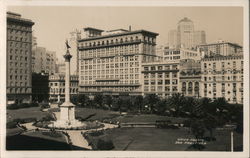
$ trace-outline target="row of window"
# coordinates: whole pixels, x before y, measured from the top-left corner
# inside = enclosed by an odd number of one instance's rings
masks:
[[[14,49],[17,48],[24,48],[22,49],[26,48],[29,48],[30,44],[29,43],[17,42],[12,41],[8,42],[10,48]]]
[[[148,71],[163,70],[177,70],[178,69],[178,65],[173,64],[175,65],[171,65],[159,66],[144,66],[144,71]]]
[[[144,75],[144,79],[151,78],[157,78],[155,77],[160,78],[164,78],[162,77],[169,78],[170,76],[171,73],[173,75],[170,77],[175,78],[179,77],[178,76],[178,73],[176,72],[170,72],[172,73],[168,72],[164,72],[166,73],[145,73]]]
[[[102,70],[99,69],[95,70],[87,70],[85,71],[81,70],[81,75],[93,75],[97,74],[98,75],[103,74],[101,75],[115,74],[113,73],[117,74],[132,73],[139,73],[139,68],[129,68],[131,69],[125,68],[127,69],[108,69],[104,70],[106,69]]]
[[[55,88],[51,88],[50,91],[51,94],[56,93],[65,93],[65,88],[59,88],[61,89]],[[77,93],[78,92],[78,88],[70,88],[70,93]]]
[[[83,42],[79,44],[79,46],[84,47],[99,46],[103,45],[107,45],[117,43],[131,42],[141,40],[138,36],[132,36],[128,37],[122,37],[114,39],[103,40],[90,42]],[[147,42],[151,42],[155,43],[155,38],[151,37],[144,36],[143,39],[143,40]]]
[[[29,57],[18,56],[14,56],[10,55],[9,58],[9,60],[23,60],[23,58],[26,62],[28,58]]]
[[[9,24],[8,22],[7,27],[11,29],[7,29],[11,31],[9,32],[13,32],[17,33],[19,31],[31,31],[31,27],[29,26],[19,25],[13,24]]]
[[[11,66],[19,67],[23,67],[27,68],[28,64],[29,63],[17,62],[9,62],[9,64],[10,68],[14,68]]]
[[[215,68],[216,70],[216,68],[219,64],[220,62],[214,62],[212,63],[205,63],[203,64],[205,69],[212,66],[214,70]],[[232,64],[233,67],[237,67],[236,66],[238,62],[234,61],[233,62],[229,62],[225,63],[226,62],[221,62],[221,66],[223,68],[225,68],[226,65],[229,66]],[[243,61],[241,61],[241,67],[245,66],[244,65]]]
[[[206,81],[227,81],[225,80],[230,81],[232,80],[235,81],[238,80],[236,79],[243,80],[243,75],[241,76],[220,76],[206,77],[203,78],[205,82]]]
[[[120,62],[124,62],[124,61],[126,62],[131,61],[129,62],[134,61],[138,61],[139,57],[140,56],[134,55],[136,56],[117,56],[113,58],[107,58],[99,59],[101,58],[88,60],[81,61],[82,66],[83,65],[87,65],[90,64],[88,65],[103,63],[111,63],[116,62],[114,63]]]
[[[27,82],[19,82],[21,81],[17,82],[11,82],[13,81],[9,82],[9,85],[12,86],[25,86],[23,87],[29,86]]]
[[[23,74],[21,75],[27,74],[28,70],[26,69],[21,69],[17,70],[19,69],[14,69],[10,68],[9,70],[9,74],[13,74],[14,73],[15,74],[19,74],[17,73]],[[13,75],[9,75],[11,76]]]
[[[164,85],[162,84],[169,85],[170,83],[174,85],[178,84],[178,79],[173,79],[171,80],[144,80],[144,85],[150,85],[148,84],[154,85],[158,84],[159,85]]]
[[[130,80],[126,79],[128,80],[123,80],[108,82],[110,81],[101,82],[91,81],[93,80],[89,81],[85,80],[86,81],[81,81],[80,84],[83,85],[90,85],[88,84],[93,85],[115,85],[126,84],[124,85],[131,84],[139,84],[139,80]]]
[[[17,49],[10,49],[9,52],[11,54],[16,53],[14,54],[22,55],[25,54],[23,55],[28,55],[28,49],[19,49],[21,50]]]
[[[91,91],[99,91],[97,92],[104,91],[112,91],[121,92],[128,91],[126,92],[131,91],[133,91],[137,89],[136,87],[123,87],[117,86],[113,87],[109,87],[103,86],[105,87],[85,87],[81,88],[81,91],[88,91],[86,92]]]
[[[65,86],[65,82],[50,82],[49,84],[51,87],[54,86]],[[73,86],[77,87],[78,86],[78,82],[72,82],[71,81],[70,86]]]
[[[12,93],[30,93],[31,91],[31,89],[29,88],[9,88],[9,92]]]
[[[160,86],[155,87],[157,86],[144,86],[144,91],[147,92],[161,91],[170,92],[178,92],[178,87],[176,86],[172,86],[172,88],[169,86],[164,86],[166,87]]]
[[[123,63],[105,64],[89,65],[81,66],[81,69],[84,70],[84,69],[86,70],[90,69],[88,70],[103,69],[116,68],[131,67],[139,67],[139,62],[125,62]]]

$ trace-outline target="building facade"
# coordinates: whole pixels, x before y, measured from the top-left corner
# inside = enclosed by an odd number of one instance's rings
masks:
[[[174,49],[166,49],[164,50],[163,59],[165,61],[178,61],[186,59],[200,60],[201,58],[201,53],[197,50],[193,50],[181,48],[176,48]]]
[[[7,12],[7,69],[7,98],[8,104],[14,103],[31,102],[32,98],[31,94],[32,92],[32,54],[32,26],[35,24],[31,20],[22,18],[20,14],[13,13],[11,12]]]
[[[243,56],[226,56],[224,57],[205,58],[201,60],[201,73],[202,71],[201,79],[201,96],[204,97],[212,98],[213,99],[223,97],[230,103],[238,103],[242,104],[243,102],[243,67],[244,69],[243,60]]]
[[[142,77],[141,72],[141,66],[143,61],[151,61],[155,59],[156,55],[155,49],[156,43],[156,36],[159,34],[144,30],[133,31],[121,30],[116,30],[109,33],[105,35],[101,35],[100,31],[97,33],[93,33],[94,30],[88,29],[87,31],[91,30],[92,36],[90,37],[79,40],[79,57],[80,61],[79,66],[79,92],[91,94],[96,93],[110,93],[113,95],[120,95],[126,93],[133,95],[141,94]]]
[[[55,74],[56,70],[56,65],[57,61],[56,52],[52,51],[49,51],[45,49],[47,48],[36,46],[38,47],[33,47],[32,52],[32,72],[37,73],[47,73],[51,75],[51,74]]]
[[[168,97],[172,95],[173,93],[177,93],[180,91],[179,76],[179,63],[177,62],[169,62],[160,61],[156,62],[151,62],[143,63],[142,66],[142,75],[143,83],[142,85],[143,95],[152,94],[156,94],[160,97]]]
[[[40,73],[32,73],[32,98],[33,102],[48,102],[49,98],[49,76],[48,74]]]
[[[242,46],[241,46],[237,44],[232,43],[223,41],[217,41],[219,42],[215,43],[200,45],[198,46],[200,50],[203,54],[203,56],[207,57],[216,56],[236,56],[243,55],[243,51]]]
[[[54,75],[50,75],[49,78],[49,100],[54,103],[58,103],[66,101],[65,100],[65,74],[56,74]],[[71,97],[75,95],[78,95],[78,84],[79,78],[78,80],[78,75],[71,75],[70,78],[70,91]]]
[[[180,91],[184,96],[193,97],[199,98],[201,96],[200,91],[201,73],[201,65],[200,60],[186,59],[180,61],[180,88],[181,86]]]

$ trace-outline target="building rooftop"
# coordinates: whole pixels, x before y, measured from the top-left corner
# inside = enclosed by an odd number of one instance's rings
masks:
[[[87,31],[91,30],[101,32],[105,31],[103,30],[91,27],[87,27],[83,29],[85,30],[83,31]]]
[[[198,46],[204,46],[215,45],[226,44],[233,45],[237,47],[241,47],[242,49],[242,46],[236,43],[229,42],[225,41],[220,41],[216,42],[207,44],[202,44]]]
[[[25,23],[31,25],[35,24],[34,23],[34,22],[31,21],[33,20],[22,18],[21,19],[21,14],[16,13],[8,11],[7,14],[7,20],[10,21],[20,22]]]
[[[179,23],[184,22],[192,22],[192,20],[191,20],[186,17],[185,17],[179,21]]]
[[[153,36],[157,36],[160,34],[144,30],[136,30],[134,31],[128,31],[115,34],[110,34],[99,36],[92,37],[86,38],[85,38],[78,40],[80,42],[93,40],[105,38],[112,37],[120,36],[125,35],[135,34],[138,33],[147,34]]]

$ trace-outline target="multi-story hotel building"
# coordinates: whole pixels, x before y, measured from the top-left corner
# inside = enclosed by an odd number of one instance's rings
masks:
[[[216,43],[207,44],[199,45],[198,47],[203,54],[203,56],[207,57],[212,56],[219,56],[217,55],[226,56],[232,56],[237,55],[235,56],[243,55],[243,53],[242,46],[241,46],[237,44],[232,43],[223,41],[219,41]]]
[[[243,56],[225,56],[223,57],[205,58],[201,60],[201,70],[202,74],[201,79],[201,96],[215,99],[216,98],[223,97],[230,103],[243,103]]]
[[[143,63],[142,66],[142,75],[143,83],[142,85],[143,95],[152,94],[152,93],[156,94],[161,97],[166,97],[170,96],[174,93],[178,93],[180,89],[179,85],[179,63],[177,62],[169,62],[159,61],[157,62],[151,62]]]
[[[186,59],[180,61],[180,83],[181,89],[180,91],[183,95],[191,97],[195,97],[199,98],[200,96],[200,91],[201,73],[201,65],[200,60]]]
[[[79,57],[80,61],[79,66],[79,93],[96,93],[100,92],[105,93],[110,93],[113,95],[120,95],[124,93],[132,95],[141,94],[142,90],[141,89],[142,82],[141,67],[143,61],[151,61],[155,59],[156,55],[155,49],[156,43],[156,36],[159,34],[144,30],[130,31],[121,29],[112,31],[110,31],[105,35],[100,34],[104,31],[96,29],[89,28],[84,30],[90,35],[86,38],[82,39],[78,41]]]
[[[49,78],[49,100],[52,102],[61,102],[65,101],[65,74],[56,74],[54,75],[50,75]],[[70,78],[70,92],[71,96],[79,94],[78,93],[78,75],[71,75]]]
[[[13,13],[11,12],[7,12],[7,80],[7,99],[9,104],[16,102],[16,103],[27,102],[31,102],[32,98],[31,94],[32,92],[32,63],[32,26],[35,24],[31,20],[22,18],[20,14]]]

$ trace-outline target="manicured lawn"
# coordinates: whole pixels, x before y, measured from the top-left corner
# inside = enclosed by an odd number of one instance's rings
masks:
[[[81,108],[76,108],[76,117],[87,118],[87,120],[102,120],[107,119],[105,120],[110,120],[113,122],[119,122],[123,123],[132,122],[154,122],[157,120],[171,120],[171,122],[175,123],[179,123],[184,122],[182,121],[186,119],[184,118],[178,118],[163,116],[161,116],[153,114],[147,114],[133,115],[127,114],[129,115],[120,115],[119,112],[106,110],[99,109]]]
[[[32,137],[36,137],[40,138],[45,139],[56,141],[66,143],[67,141],[65,137],[61,132],[57,132],[53,133],[49,131],[37,131],[33,132],[34,131],[30,132],[26,132],[22,134],[28,136]]]
[[[150,151],[182,151],[189,150],[190,144],[176,144],[177,139],[180,138],[191,139],[195,137],[186,129],[169,129],[147,128],[116,128],[118,129],[107,130],[103,136],[100,137],[105,137],[112,140],[114,144],[115,148],[114,150],[127,150]],[[221,131],[215,130],[214,134],[217,140],[210,142],[206,142],[204,151],[230,151],[230,131]],[[235,149],[240,147],[242,144],[242,135],[235,133],[234,141]]]
[[[20,134],[22,135],[18,135],[6,137],[6,149],[9,150],[71,150],[70,145],[65,142],[61,141],[57,141],[49,139],[45,139],[43,138],[26,135]]]
[[[12,110],[7,110],[7,122],[14,119],[19,119],[32,118],[36,118],[38,120],[47,115],[48,115],[48,112],[42,112],[40,109],[40,107],[29,107],[31,108],[27,108]]]
[[[112,119],[113,120],[118,121],[122,123],[126,123],[131,122],[129,123],[136,122],[154,122],[158,120],[165,120],[165,121],[169,120],[173,123],[181,123],[186,119],[184,118],[179,118],[163,116],[152,114],[142,114],[140,115],[126,115],[117,117]]]
[[[109,118],[117,117],[119,116],[119,112],[112,111],[99,109],[82,108],[76,108],[76,117],[80,117],[84,119],[86,119],[90,121],[95,120],[101,120]]]

